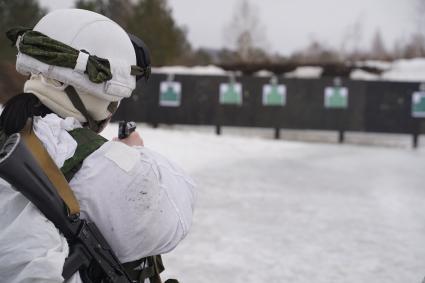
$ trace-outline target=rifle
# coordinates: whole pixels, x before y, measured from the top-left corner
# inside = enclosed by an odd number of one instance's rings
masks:
[[[10,136],[6,141],[0,151],[0,177],[8,182],[28,199],[63,233],[67,240],[70,247],[70,253],[65,262],[65,266],[62,274],[65,279],[69,279],[78,269],[83,282],[93,282],[90,278],[89,273],[94,270],[101,273],[101,282],[116,283],[131,283],[133,282],[125,271],[115,254],[94,223],[81,219],[78,215],[70,216],[67,208],[64,202],[59,195],[56,189],[47,176],[23,141],[20,134],[18,133]]]

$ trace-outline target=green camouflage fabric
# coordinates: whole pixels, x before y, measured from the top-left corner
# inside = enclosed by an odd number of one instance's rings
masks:
[[[80,169],[85,158],[102,146],[108,140],[106,139],[87,128],[77,128],[68,132],[74,139],[77,143],[77,148],[73,157],[67,159],[61,169],[61,170],[65,177],[69,182],[72,178],[78,171]]]
[[[68,132],[73,138],[77,143],[77,147],[73,157],[66,160],[64,164],[60,169],[64,175],[68,182],[69,182],[82,166],[84,160],[91,154],[98,149],[105,143],[108,141],[108,140],[87,128],[77,128]],[[0,149],[4,144],[8,137],[0,128]]]
[[[149,79],[150,73],[151,71],[150,66],[146,67],[147,68],[142,68],[138,66],[134,65],[132,65],[131,68],[131,75],[136,76],[138,76],[145,77],[147,81],[148,77]]]
[[[18,45],[18,49],[20,52],[32,57],[46,64],[74,69],[77,61],[78,56],[80,51],[73,48],[63,43],[53,39],[39,32],[26,28],[19,27],[9,30],[6,34],[7,36],[15,45],[20,35],[21,39]],[[88,76],[90,81],[94,83],[102,83],[112,79],[112,74],[110,70],[110,65],[108,60],[90,54],[89,57],[85,72]],[[89,53],[84,50],[80,50],[83,52]]]

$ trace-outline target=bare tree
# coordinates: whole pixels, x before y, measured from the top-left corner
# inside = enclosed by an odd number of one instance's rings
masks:
[[[341,61],[341,57],[338,52],[326,46],[325,44],[313,39],[307,47],[301,50],[294,53],[290,56],[291,61],[295,62],[299,64],[317,64],[336,63]]]
[[[379,29],[377,29],[373,38],[370,52],[370,56],[374,59],[381,60],[386,60],[390,57],[385,46],[381,33]]]
[[[392,56],[394,60],[400,59],[404,57],[405,46],[404,42],[400,39],[399,39],[394,42],[394,45],[392,49]]]
[[[410,58],[421,57],[425,56],[425,35],[420,33],[416,33],[412,35],[410,39],[405,46],[403,56],[405,58]]]
[[[225,28],[225,38],[228,44],[232,48],[234,48],[242,61],[256,61],[256,55],[263,54],[262,50],[266,43],[266,39],[263,27],[258,16],[258,8],[247,0],[240,0],[235,7],[231,21]]]
[[[425,35],[425,0],[415,0],[417,1],[416,4],[416,18],[418,33]]]
[[[404,41],[404,43],[402,47],[395,51],[404,58],[410,58],[421,57],[425,56],[425,0],[416,0],[416,5],[413,6],[417,17],[411,17],[415,19],[417,29],[415,33],[411,35],[408,39]]]
[[[343,56],[347,57],[351,57],[355,54],[357,54],[362,53],[360,49],[360,43],[363,37],[363,17],[359,17],[356,21],[348,26],[345,30],[341,44],[340,52]]]

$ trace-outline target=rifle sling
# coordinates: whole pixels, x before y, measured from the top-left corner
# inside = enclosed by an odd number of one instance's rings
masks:
[[[78,202],[76,198],[67,181],[62,173],[56,165],[32,129],[32,123],[27,123],[26,127],[21,131],[21,135],[27,146],[49,179],[57,190],[58,193],[66,205],[68,209],[69,216],[78,215],[80,211],[80,207]]]

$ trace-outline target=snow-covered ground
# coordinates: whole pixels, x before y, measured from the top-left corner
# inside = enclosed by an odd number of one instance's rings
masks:
[[[310,283],[349,282],[383,282],[388,283],[421,282],[425,275],[425,174],[425,148],[415,150],[408,149],[278,141],[248,137],[228,136],[216,136],[212,133],[187,130],[153,129],[141,127],[139,130],[145,141],[145,145],[163,154],[178,163],[194,176],[199,185],[197,206],[192,231],[176,250],[164,256],[166,267],[164,278],[175,277],[183,283],[199,283],[222,282],[243,283],[272,282]],[[116,133],[116,125],[112,125],[104,132],[108,138]]]

